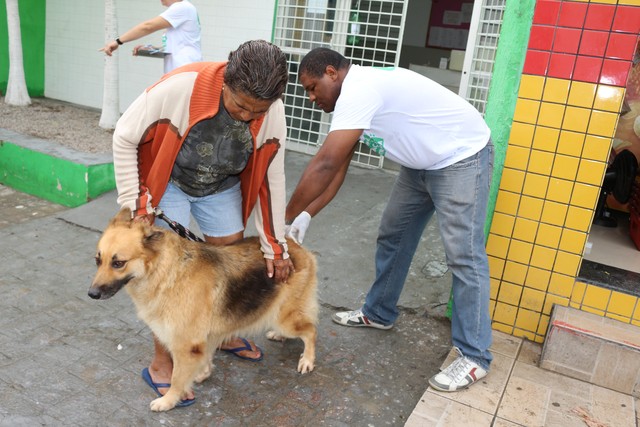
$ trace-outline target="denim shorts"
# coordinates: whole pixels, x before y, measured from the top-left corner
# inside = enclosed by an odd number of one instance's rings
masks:
[[[244,230],[242,218],[242,197],[240,183],[222,192],[202,197],[194,197],[188,195],[175,185],[169,182],[158,206],[168,218],[188,228],[192,215],[203,234],[212,237],[225,237]],[[170,228],[163,220],[157,220],[154,224],[166,228]]]

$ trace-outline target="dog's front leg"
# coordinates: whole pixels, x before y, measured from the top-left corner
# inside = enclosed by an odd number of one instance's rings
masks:
[[[194,378],[201,368],[204,361],[204,352],[205,344],[189,346],[190,348],[186,350],[182,349],[171,351],[173,359],[173,369],[170,388],[165,395],[152,401],[149,408],[153,411],[167,411],[174,408],[182,398],[183,400],[191,390]]]

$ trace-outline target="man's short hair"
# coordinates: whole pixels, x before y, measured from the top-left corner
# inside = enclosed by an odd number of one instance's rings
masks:
[[[305,74],[311,77],[321,77],[325,72],[327,66],[331,65],[337,70],[348,67],[350,64],[349,60],[339,53],[331,49],[320,47],[321,48],[316,48],[307,53],[300,63],[298,71],[298,76]]]

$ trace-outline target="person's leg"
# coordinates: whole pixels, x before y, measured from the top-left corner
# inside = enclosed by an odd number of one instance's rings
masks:
[[[397,304],[416,249],[425,227],[433,212],[433,205],[423,183],[422,172],[402,167],[380,221],[375,259],[376,277],[366,297],[365,303],[362,308],[363,319],[353,313],[355,318],[349,323],[345,313],[334,314],[334,321],[347,326],[371,326],[387,330],[395,321],[398,315]]]
[[[202,232],[207,243],[215,245],[228,245],[238,241],[243,238],[244,227],[242,221],[242,209],[241,205],[242,199],[240,183],[233,187],[220,193],[201,198],[192,199],[191,211]],[[239,337],[233,337],[224,342],[219,349],[230,352],[239,357],[244,359],[258,361],[262,359],[263,355],[261,349],[251,340],[245,340]]]
[[[492,356],[489,350],[492,341],[491,326],[489,311],[489,297],[490,287],[488,261],[485,246],[484,228],[492,169],[493,147],[489,145],[477,154],[441,170],[429,172],[429,186],[436,208],[438,222],[447,258],[448,265],[451,270],[453,280],[452,341],[454,346],[458,348],[462,355],[473,363],[467,365],[465,369],[475,369],[474,363],[480,368],[477,375],[470,379],[461,379],[461,387],[452,386],[453,390],[464,388],[486,374],[492,361]]]

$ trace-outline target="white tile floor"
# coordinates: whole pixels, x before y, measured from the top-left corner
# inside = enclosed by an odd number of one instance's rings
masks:
[[[618,216],[618,227],[607,227],[596,225],[592,225],[588,240],[591,245],[590,249],[588,248],[584,256],[584,259],[634,272],[640,273],[640,252],[636,247],[629,234],[629,230],[628,215]]]
[[[539,368],[538,362],[543,346],[496,331],[492,348],[494,359],[490,374],[479,382],[466,390],[454,393],[442,393],[428,387],[404,427],[451,426],[478,426],[511,427],[515,426],[576,427],[635,427],[639,425],[638,408],[640,401],[636,398]],[[447,366],[454,356],[453,350],[442,366]]]

